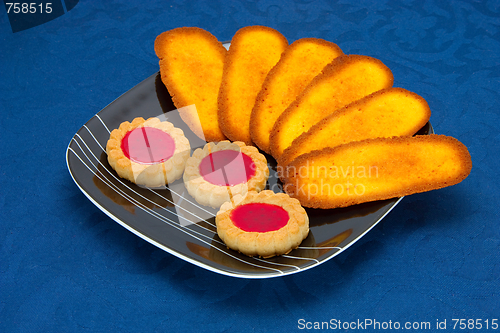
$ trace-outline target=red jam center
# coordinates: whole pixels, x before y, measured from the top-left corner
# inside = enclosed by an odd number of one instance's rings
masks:
[[[231,212],[231,219],[236,227],[247,232],[268,232],[278,230],[284,227],[288,223],[289,217],[288,212],[280,206],[263,203],[251,203],[238,206]]]
[[[231,186],[246,182],[255,175],[255,165],[252,158],[243,153],[232,150],[221,150],[210,154],[204,158],[202,160],[199,166],[199,170],[201,175],[204,179],[212,184],[220,186]]]
[[[121,147],[125,156],[136,163],[145,164],[154,164],[164,162],[173,156],[175,149],[175,142],[170,135],[159,129],[151,127],[139,127],[127,133],[122,140]]]

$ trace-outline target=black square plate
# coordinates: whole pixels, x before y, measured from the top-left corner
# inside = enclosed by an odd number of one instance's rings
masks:
[[[72,138],[67,149],[67,165],[70,173],[78,187],[97,207],[121,225],[148,242],[180,258],[203,268],[229,276],[247,278],[265,278],[283,276],[312,268],[334,257],[361,238],[388,214],[403,198],[397,198],[357,205],[346,208],[326,210],[307,209],[310,219],[310,233],[298,248],[286,255],[265,259],[248,257],[226,247],[216,234],[214,210],[198,205],[185,189],[181,179],[168,188],[155,190],[140,187],[118,177],[108,163],[105,148],[110,132],[126,120],[131,121],[136,117],[163,117],[183,129],[191,144],[193,150],[205,143],[196,137],[180,118],[158,72],[137,85],[114,101],[89,120]],[[276,176],[276,163],[271,156],[266,155],[271,170],[267,188],[277,192],[283,191]],[[428,134],[434,132],[429,122],[418,134]]]

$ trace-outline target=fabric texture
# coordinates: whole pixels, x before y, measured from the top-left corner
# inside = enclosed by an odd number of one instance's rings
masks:
[[[1,58],[0,67],[0,161],[0,331],[5,332],[285,332],[305,330],[316,322],[340,323],[370,320],[389,323],[430,322],[433,328],[445,319],[448,330],[453,327],[453,319],[479,320],[500,321],[500,248],[498,160],[500,148],[499,120],[500,90],[500,5],[498,1],[291,1],[163,1],[147,0],[139,2],[82,0],[63,16],[33,28],[13,33],[5,10],[0,13]],[[126,230],[93,205],[72,181],[64,158],[69,141],[84,123],[119,96],[159,70],[158,61],[153,48],[155,37],[164,31],[181,26],[197,26],[209,31],[222,41],[229,41],[239,28],[249,25],[265,25],[279,30],[290,42],[303,37],[318,37],[338,44],[345,53],[368,55],[382,60],[394,73],[394,84],[425,97],[432,111],[431,122],[436,133],[453,136],[467,145],[474,165],[468,178],[456,186],[406,197],[385,219],[350,248],[319,267],[281,278],[251,280],[227,277],[192,265],[152,245]]]

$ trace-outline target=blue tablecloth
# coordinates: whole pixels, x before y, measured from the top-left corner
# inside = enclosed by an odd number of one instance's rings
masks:
[[[0,9],[0,106],[1,110],[0,159],[0,332],[164,332],[168,331],[213,332],[291,332],[318,328],[355,330],[435,327],[489,329],[500,326],[500,241],[498,167],[500,147],[499,123],[500,87],[500,5],[499,1],[353,1],[156,1],[83,1],[53,21],[13,33],[5,10]],[[119,96],[159,70],[153,44],[157,34],[182,25],[205,28],[222,41],[230,40],[239,27],[262,24],[279,30],[290,42],[303,37],[318,37],[337,43],[345,53],[369,55],[380,59],[394,71],[395,84],[425,97],[432,111],[431,121],[436,133],[456,137],[469,148],[474,166],[468,179],[455,186],[407,197],[378,225],[353,246],[331,260],[310,270],[280,278],[253,280],[228,277],[199,268],[157,248],[121,227],[86,199],[70,177],[64,156],[71,137],[87,120]]]

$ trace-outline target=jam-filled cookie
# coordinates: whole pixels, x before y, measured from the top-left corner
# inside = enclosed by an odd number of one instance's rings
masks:
[[[212,142],[205,145],[203,149],[198,148],[188,160],[186,166],[183,178],[185,186],[191,196],[193,196],[198,203],[215,208],[219,208],[225,201],[230,201],[232,196],[239,194],[244,195],[250,190],[259,191],[264,189],[269,175],[269,171],[266,158],[254,146],[247,146],[242,142],[236,142],[222,141],[217,144]]]
[[[120,124],[119,128],[112,131],[106,147],[109,163],[119,176],[134,183],[148,187],[161,187],[178,179],[182,176],[186,162],[190,155],[190,144],[181,129],[175,127],[172,123],[153,117],[145,120],[141,116],[130,122],[126,121]]]
[[[258,193],[252,190],[245,196],[235,196],[232,202],[224,203],[216,216],[216,223],[218,235],[228,247],[249,256],[260,256],[265,258],[288,253],[299,246],[309,233],[309,219],[305,210],[296,199],[291,198],[285,193],[275,193],[269,189]]]

